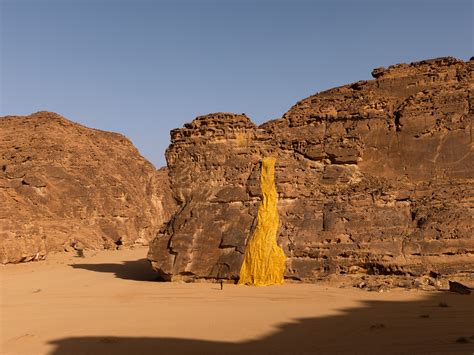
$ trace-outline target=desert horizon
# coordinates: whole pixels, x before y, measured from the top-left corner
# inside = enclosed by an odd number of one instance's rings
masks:
[[[318,226],[313,217],[291,216],[315,196],[286,189],[282,157],[264,146],[257,155],[244,157],[253,172],[246,179],[248,198],[235,182],[227,175],[227,181],[213,193],[202,187],[220,185],[176,178],[191,166],[207,160],[186,160],[209,149],[209,140],[223,141],[222,130],[225,142],[211,159],[226,151],[236,158],[215,164],[228,175],[238,156],[249,149],[253,129],[260,135],[269,135],[268,125],[282,126],[275,120],[257,127],[244,115],[220,113],[197,117],[193,122],[171,132],[172,144],[167,152],[169,166],[156,170],[123,135],[86,128],[51,112],[39,112],[29,116],[6,116],[0,120],[7,146],[15,140],[15,159],[3,164],[3,194],[17,193],[13,206],[25,216],[36,216],[27,226],[18,217],[3,225],[1,280],[2,334],[2,354],[157,354],[306,353],[468,353],[472,350],[474,306],[470,289],[474,287],[472,252],[459,246],[472,244],[472,224],[464,224],[452,204],[450,222],[459,233],[465,228],[465,237],[456,242],[432,243],[427,227],[440,217],[423,215],[417,222],[416,212],[404,213],[407,206],[413,211],[429,206],[428,202],[407,191],[383,192],[396,200],[390,203],[373,200],[376,216],[386,223],[396,221],[409,240],[423,232],[426,245],[413,243],[430,255],[412,253],[408,260],[409,245],[377,247],[384,233],[394,233],[394,227],[376,221],[351,225],[347,216],[345,233],[337,225],[337,216],[323,209],[322,231],[311,236],[320,252],[309,254],[307,238],[287,244],[282,237],[291,222],[304,233],[306,226]],[[313,148],[304,153],[316,172],[322,163],[347,171],[349,179],[323,168],[320,190],[330,195],[344,184],[361,186],[361,159],[342,151],[318,162],[319,153]],[[393,67],[403,75],[413,66],[446,68],[467,65],[453,58],[442,58]],[[368,83],[357,83],[319,93],[316,98],[356,89]],[[303,100],[279,120],[286,122],[305,105]],[[412,182],[416,185],[422,171],[416,164],[411,168]],[[473,167],[456,158],[464,174],[471,175]],[[183,151],[182,144],[196,151],[180,159],[174,155]],[[469,181],[458,175],[457,189],[471,186]],[[47,136],[54,149],[47,149],[37,133]],[[115,159],[128,159],[126,176]],[[182,194],[194,190],[195,197],[184,204]],[[243,271],[246,285],[277,285],[261,287],[237,285]],[[193,228],[192,250],[187,239],[186,227]],[[88,142],[104,144],[104,149],[90,150]],[[364,245],[370,256],[354,258]],[[216,180],[213,168],[200,178]],[[376,240],[364,244],[369,229]],[[443,182],[453,189],[454,176]],[[396,132],[403,132],[405,123],[399,121]],[[270,164],[265,168],[259,161],[266,156]],[[405,224],[402,218],[412,218],[416,225]],[[244,250],[248,269],[241,269]],[[240,209],[245,206],[250,210],[238,218]],[[22,227],[23,235],[7,232]],[[274,248],[280,249],[284,259],[276,256]],[[372,74],[380,81],[382,69]],[[357,153],[369,162],[371,155]],[[368,203],[352,205],[355,211]],[[390,179],[389,166],[382,172]],[[201,146],[202,134],[208,142]],[[374,174],[370,167],[363,174]],[[396,258],[390,250],[401,252]],[[41,211],[33,207],[43,203]],[[96,169],[96,174],[82,169]]]
[[[0,355],[199,354],[474,354],[474,111],[473,0],[350,1],[264,0],[156,0],[0,0]]]

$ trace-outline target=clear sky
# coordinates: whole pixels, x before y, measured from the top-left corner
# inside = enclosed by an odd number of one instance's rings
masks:
[[[220,111],[246,113],[256,124],[279,117],[298,101],[317,92],[347,83],[370,78],[370,71],[376,67],[443,56],[453,56],[467,61],[473,54],[473,0],[418,1],[362,0],[343,1],[265,0],[1,0],[1,115],[30,113],[42,110],[54,111],[72,120],[91,127],[123,133],[132,140],[144,156],[158,166],[165,165],[164,152],[169,143],[169,131],[203,114]]]

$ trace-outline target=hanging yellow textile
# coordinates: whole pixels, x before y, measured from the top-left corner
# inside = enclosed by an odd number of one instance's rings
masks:
[[[256,230],[247,244],[243,263],[240,272],[240,277],[239,284],[259,286],[282,284],[284,281],[285,263],[285,255],[281,247],[277,246],[276,237],[279,226],[279,219],[277,207],[277,193],[274,181],[274,169],[276,158],[267,157],[262,160],[261,168],[260,181],[262,196],[262,200],[259,205]]]

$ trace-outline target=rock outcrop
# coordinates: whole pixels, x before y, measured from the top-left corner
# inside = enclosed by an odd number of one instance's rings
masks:
[[[9,116],[0,118],[0,263],[28,261],[43,258],[47,252],[69,249],[73,246],[83,249],[114,248],[118,245],[130,245],[136,243],[147,243],[157,232],[173,211],[174,201],[171,197],[166,169],[157,170],[143,158],[129,140],[122,135],[88,128],[74,123],[54,113],[39,112],[30,116]]]
[[[149,258],[153,266],[165,279],[186,280],[217,278],[238,279],[247,240],[254,231],[260,194],[258,180],[259,161],[267,155],[277,158],[275,177],[279,199],[280,226],[277,240],[287,256],[286,279],[312,281],[332,275],[359,273],[385,275],[474,274],[474,167],[472,129],[474,98],[472,90],[474,61],[464,62],[450,57],[431,60],[376,69],[371,73],[376,80],[362,81],[325,91],[300,101],[282,117],[257,127],[243,114],[218,113],[200,117],[171,133],[171,144],[166,153],[172,192],[179,205],[175,214],[150,245]]]

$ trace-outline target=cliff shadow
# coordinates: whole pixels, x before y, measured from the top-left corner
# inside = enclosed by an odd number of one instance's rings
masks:
[[[338,314],[324,317],[296,319],[292,322],[278,325],[274,332],[255,339],[239,342],[214,341],[179,338],[155,337],[126,337],[108,336],[68,337],[50,342],[54,347],[51,355],[88,354],[259,354],[326,354],[330,353],[363,354],[408,354],[433,353],[444,354],[449,353],[470,354],[474,353],[474,295],[465,296],[444,292],[435,292],[422,300],[406,302],[396,301],[365,301],[358,307],[342,309]],[[236,329],[247,324],[235,324]],[[156,323],[161,318],[157,314]],[[209,329],[211,335],[213,330]]]
[[[96,272],[111,273],[117,278],[128,280],[141,281],[163,281],[157,273],[152,270],[149,261],[146,259],[138,259],[140,260],[125,261],[118,263],[105,263],[91,264],[89,263],[77,264],[68,265],[75,269],[82,269]]]

